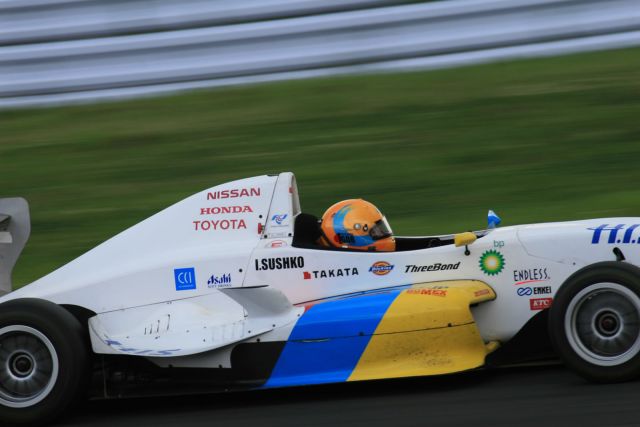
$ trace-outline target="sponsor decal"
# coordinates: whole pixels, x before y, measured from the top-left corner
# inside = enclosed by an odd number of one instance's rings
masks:
[[[177,352],[181,351],[181,349],[155,350],[147,350],[141,349],[131,348],[123,344],[118,341],[107,338],[102,340],[105,344],[121,352],[138,355],[157,356],[169,356]]]
[[[479,260],[479,265],[482,272],[490,276],[496,275],[503,271],[505,264],[505,260],[503,255],[499,251],[495,250],[486,250],[481,256]]]
[[[255,262],[255,268],[257,271],[264,270],[272,270],[293,269],[304,268],[304,258],[301,256],[292,256],[290,257],[279,257],[256,259]]]
[[[231,230],[246,229],[246,222],[242,219],[224,219],[220,220],[193,220],[195,231],[208,231],[227,230]]]
[[[277,248],[284,247],[288,246],[287,242],[286,242],[283,240],[275,240],[270,242],[264,247],[271,248]]]
[[[377,261],[379,262],[375,262],[370,268],[369,271],[376,275],[380,276],[385,275],[392,271],[394,267],[395,266],[385,261]]]
[[[551,294],[552,290],[551,286],[538,286],[534,287],[521,287],[517,288],[517,296],[526,296],[546,294]]]
[[[349,267],[347,268],[334,269],[324,270],[317,270],[308,272],[308,271],[303,272],[303,276],[304,280],[324,278],[344,277],[353,276],[359,275],[358,269],[354,267]]]
[[[228,214],[249,213],[253,213],[251,206],[247,205],[241,206],[237,205],[235,206],[225,206],[219,207],[217,206],[200,208],[200,215],[209,215]]]
[[[442,297],[446,297],[447,295],[447,289],[442,289],[439,287],[433,287],[435,288],[421,289],[409,289],[405,292],[408,294],[417,295],[428,295]]]
[[[184,268],[174,269],[174,275],[175,285],[176,291],[191,290],[197,289],[196,288],[195,268],[191,267],[192,268]]]
[[[436,263],[428,265],[405,265],[405,273],[429,272],[433,271],[454,270],[458,269],[460,265],[460,262],[453,264]]]
[[[505,242],[501,240],[499,241],[494,240],[493,243],[494,248],[498,249],[502,249],[505,245]]]
[[[490,294],[490,291],[487,289],[483,289],[474,292],[474,296],[477,297],[484,295]]]
[[[214,274],[211,275],[207,282],[208,288],[213,288],[230,287],[232,284],[231,273],[227,273],[217,276]]]
[[[271,222],[277,226],[284,226],[288,225],[289,221],[286,221],[288,217],[288,214],[276,214],[272,216],[271,221]]]
[[[216,191],[207,193],[207,200],[226,199],[230,198],[251,197],[259,197],[261,194],[259,188],[250,187],[252,188],[244,188],[225,190]]]
[[[606,243],[611,244],[640,244],[640,238],[638,235],[634,236],[634,232],[640,225],[640,224],[633,224],[629,225],[623,224],[618,224],[614,226],[609,226],[609,224],[603,224],[594,228],[587,228],[593,232],[591,243],[594,244]]]
[[[534,298],[529,300],[530,304],[530,310],[534,311],[537,310],[542,310],[550,307],[552,303],[552,298]]]
[[[514,270],[513,272],[513,276],[516,286],[532,283],[545,281],[550,280],[550,276],[548,273],[547,268],[532,268],[534,269]]]

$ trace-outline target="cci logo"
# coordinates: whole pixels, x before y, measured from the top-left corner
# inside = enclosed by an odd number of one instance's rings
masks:
[[[174,269],[174,277],[175,281],[176,291],[189,290],[197,289],[196,288],[195,270],[192,266],[191,268],[186,268]]]

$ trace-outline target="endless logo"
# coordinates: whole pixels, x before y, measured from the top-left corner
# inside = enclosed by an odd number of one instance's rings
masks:
[[[516,285],[535,282],[545,281],[551,279],[546,268],[532,268],[534,269],[520,270],[514,270],[513,273],[514,280]]]
[[[226,273],[228,274],[224,274],[221,276],[211,275],[207,283],[209,288],[226,287],[231,286],[231,282],[232,282],[230,273]]]
[[[255,269],[259,271],[262,270],[270,270],[293,269],[304,268],[304,259],[301,255],[297,257],[293,256],[291,257],[283,257],[271,258],[255,259]]]
[[[322,270],[307,272],[305,271],[303,274],[304,279],[306,280],[322,278],[329,278],[360,275],[357,268],[343,268],[341,269]]]
[[[389,273],[393,270],[394,267],[395,266],[385,261],[380,261],[375,263],[370,267],[369,271],[376,275],[380,276],[385,275]]]

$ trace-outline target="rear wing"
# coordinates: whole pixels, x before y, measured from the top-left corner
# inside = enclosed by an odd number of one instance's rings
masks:
[[[28,202],[23,198],[4,198],[0,200],[0,296],[12,291],[12,271],[30,235],[30,218]]]

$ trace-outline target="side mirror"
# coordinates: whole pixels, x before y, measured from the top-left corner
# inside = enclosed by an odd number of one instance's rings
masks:
[[[470,232],[465,232],[454,235],[454,243],[456,247],[465,246],[465,255],[470,255],[470,250],[469,252],[468,246],[476,241],[477,237],[474,233]]]

